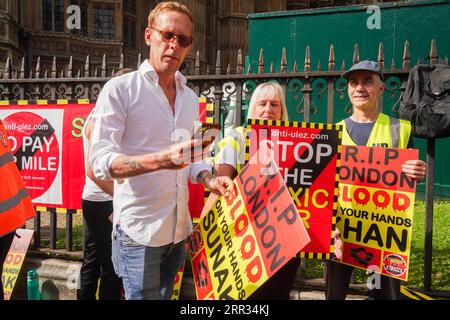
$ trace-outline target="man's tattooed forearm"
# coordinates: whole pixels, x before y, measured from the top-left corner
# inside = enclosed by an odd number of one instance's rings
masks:
[[[133,170],[139,169],[143,169],[142,165],[140,164],[138,160],[130,159],[131,158],[127,158],[123,160],[123,164],[127,166]]]

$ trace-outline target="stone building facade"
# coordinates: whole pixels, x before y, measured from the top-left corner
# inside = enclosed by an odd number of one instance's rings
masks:
[[[21,57],[25,56],[25,66],[26,72],[35,67],[39,56],[42,70],[50,70],[53,58],[57,57],[57,73],[68,64],[70,57],[73,57],[73,66],[76,71],[83,67],[88,55],[92,66],[101,66],[103,55],[106,54],[108,65],[118,67],[122,54],[124,66],[136,67],[139,52],[144,60],[148,55],[148,48],[144,41],[143,34],[147,24],[148,12],[160,1],[152,0],[0,0],[0,71],[9,56],[14,70],[20,68]],[[221,51],[221,64],[235,63],[238,50],[242,49],[245,56],[248,46],[248,13],[254,13],[293,10],[331,6],[367,3],[373,3],[374,0],[201,0],[179,0],[188,6],[193,13],[196,23],[194,48],[186,60],[187,68],[186,73],[193,72],[195,55],[198,50],[203,71],[208,64],[213,71],[216,61],[217,49]],[[77,26],[76,14],[81,15]]]

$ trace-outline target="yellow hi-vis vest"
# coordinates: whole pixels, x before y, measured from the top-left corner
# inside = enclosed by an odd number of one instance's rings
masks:
[[[393,118],[381,113],[380,113],[375,123],[368,140],[366,146],[373,147],[382,147],[406,149],[411,135],[411,125],[409,121]],[[343,120],[337,123],[343,126],[342,145],[348,145],[355,146],[356,144],[348,134],[345,121]]]
[[[243,127],[236,127],[233,132],[222,139],[218,144],[219,151],[214,158],[214,163],[216,164],[219,158],[221,153],[226,146],[230,146],[236,153],[238,159],[242,159],[239,156],[241,152],[245,152],[245,150],[241,150],[241,145],[245,145],[245,140],[246,129]],[[238,174],[241,170],[241,165],[238,160],[236,164],[236,170]]]

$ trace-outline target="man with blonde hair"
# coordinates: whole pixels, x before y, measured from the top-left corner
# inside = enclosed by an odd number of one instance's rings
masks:
[[[162,2],[157,5],[149,15],[148,26],[145,30],[145,40],[150,49],[149,59],[143,62],[138,71],[110,80],[104,87],[97,102],[96,123],[93,134],[90,160],[95,176],[100,180],[117,179],[114,185],[113,262],[116,273],[122,278],[126,299],[140,300],[145,299],[169,299],[172,295],[174,279],[178,270],[185,260],[184,241],[193,230],[188,208],[188,178],[194,183],[200,181],[209,189],[226,195],[231,192],[233,184],[229,177],[213,177],[209,164],[197,162],[203,157],[201,141],[191,139],[195,122],[198,118],[198,98],[186,84],[186,79],[178,70],[192,46],[193,22],[191,14],[185,5],[175,2]]]

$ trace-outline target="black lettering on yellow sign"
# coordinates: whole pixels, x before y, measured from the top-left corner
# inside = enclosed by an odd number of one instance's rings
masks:
[[[370,220],[378,222],[382,222],[388,224],[400,226],[411,227],[412,223],[411,219],[397,216],[393,216],[388,214],[375,212],[370,212],[370,216],[368,211],[360,209],[346,208],[340,207],[340,215],[352,217],[360,219]]]
[[[19,274],[19,270],[18,268],[4,267],[3,269],[3,273],[5,273],[6,275],[6,273],[18,275]]]
[[[385,214],[381,214],[374,212],[372,212],[371,216],[371,220],[376,220],[374,221],[388,223],[394,225],[400,226],[411,227],[412,223],[411,219],[395,216],[393,216]]]
[[[207,232],[206,237],[206,244],[208,248],[213,249],[210,253],[209,259],[213,259],[213,275],[217,280],[219,284],[217,291],[220,292],[219,299],[231,300],[233,298],[229,294],[232,289],[231,285],[223,289],[223,287],[228,277],[229,272],[227,268],[223,266],[225,259],[225,255],[222,251],[223,247],[222,243],[220,241],[221,238],[219,232],[214,239],[213,236],[215,232],[219,225],[215,222],[215,212],[211,209],[203,220],[203,229]],[[216,201],[216,209],[218,210],[218,214],[219,218],[223,215],[223,210],[221,206],[221,201]]]
[[[246,295],[242,278],[240,266],[237,261],[233,246],[231,231],[224,213],[222,205],[222,201],[217,201],[215,205],[215,210],[210,210],[203,221],[203,227],[206,232],[206,246],[211,250],[209,256],[209,258],[213,260],[212,267],[212,274],[216,279],[218,283],[217,291],[221,300],[231,300],[232,285],[225,285],[229,276],[233,276],[233,284],[239,292],[237,297],[242,300]],[[229,269],[225,263],[227,254],[224,250],[228,251],[229,265],[232,267]],[[237,222],[235,224],[235,233],[238,234],[237,230],[241,224]],[[233,208],[236,212],[238,205]],[[218,220],[216,221],[216,216]]]
[[[354,234],[357,242],[361,242],[367,244],[371,241],[375,241],[379,247],[388,249],[392,249],[394,243],[401,252],[406,252],[407,243],[408,237],[408,229],[402,229],[401,231],[401,235],[397,234],[400,230],[396,230],[394,227],[388,226],[386,229],[386,234],[382,234],[377,223],[375,222],[369,225],[368,230],[363,230],[363,224],[361,220],[352,223],[352,220],[349,218],[344,218],[343,229],[343,235],[344,239],[350,239],[350,234]],[[337,217],[337,222],[341,221],[341,217]]]
[[[385,151],[383,164],[386,166],[389,166],[391,160],[395,160],[399,158],[399,153],[398,149],[384,148],[383,151]],[[354,161],[352,162],[357,163],[359,162],[358,156],[357,158],[358,152],[358,147],[356,146],[346,146],[345,159],[346,162]],[[374,163],[374,159],[373,158],[374,149],[370,147],[369,151],[368,164],[370,164]]]
[[[5,289],[12,292],[14,284],[17,278],[17,276],[9,276],[11,275],[6,276],[4,273],[2,276],[2,282]]]
[[[352,216],[356,218],[364,219],[368,220],[368,216],[369,214],[367,211],[359,209],[347,208],[340,207],[340,214],[343,215]],[[341,219],[339,218],[338,218],[339,220]]]
[[[396,185],[398,185],[403,188],[406,184],[411,189],[413,189],[415,185],[415,181],[413,178],[409,177],[403,172],[399,173],[393,170],[387,170],[382,172],[378,169],[369,167],[375,162],[379,162],[379,158],[374,160],[374,149],[369,147],[368,163],[361,167],[352,165],[352,163],[362,163],[358,156],[358,147],[352,146],[346,146],[346,150],[344,159],[349,165],[340,167],[339,172],[341,181],[349,180],[354,182],[357,181],[376,184],[380,182],[389,187]],[[387,169],[391,165],[391,161],[396,161],[399,157],[399,151],[395,149],[384,148],[384,159],[382,163]]]
[[[384,186],[390,187],[398,185],[403,188],[406,184],[410,189],[413,189],[415,184],[415,180],[407,175],[403,172],[398,173],[397,171],[391,170],[386,170],[380,173],[380,170],[373,168],[368,168],[364,167],[360,168],[356,167],[349,168],[348,166],[342,165],[339,170],[340,178],[341,180],[345,181],[349,180],[353,182],[357,181],[374,184],[383,183]]]

